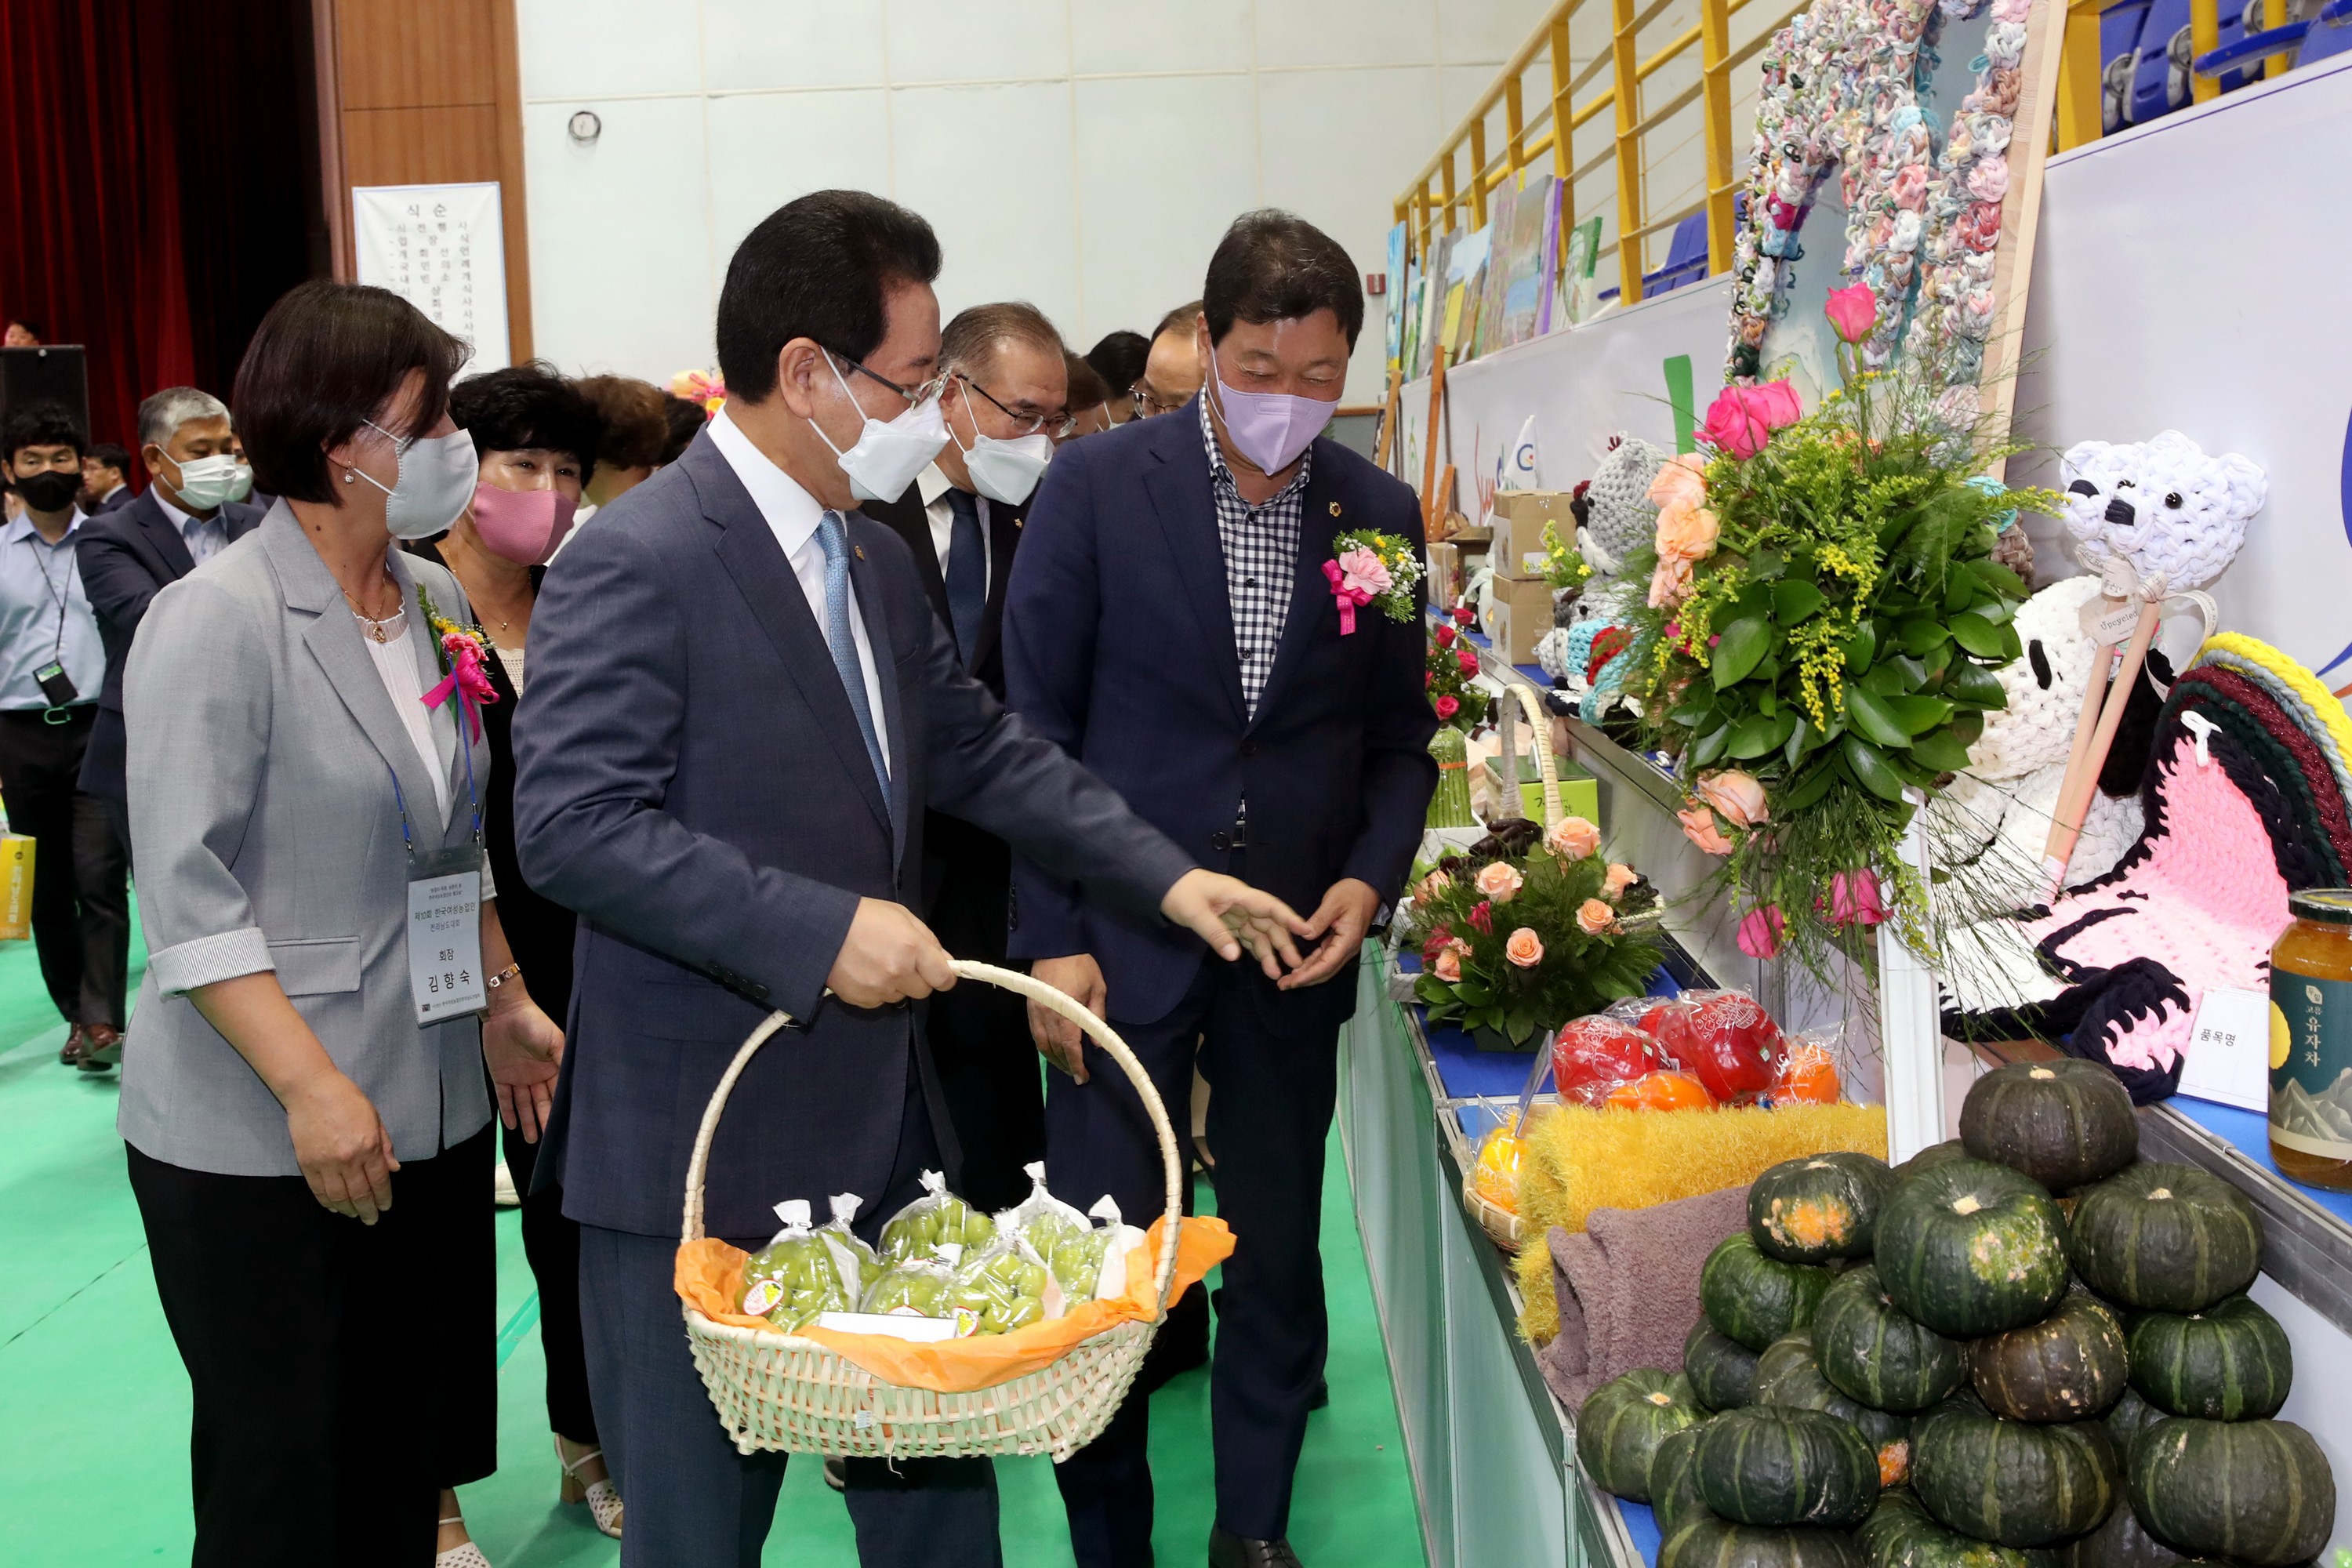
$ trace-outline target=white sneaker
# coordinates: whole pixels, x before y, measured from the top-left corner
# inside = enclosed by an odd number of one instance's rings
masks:
[[[507,1163],[501,1159],[494,1167],[494,1205],[499,1209],[509,1209],[520,1207],[521,1199]]]

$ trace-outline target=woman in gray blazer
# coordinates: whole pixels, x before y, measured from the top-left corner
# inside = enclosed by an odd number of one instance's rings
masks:
[[[536,1136],[563,1042],[513,967],[481,857],[478,802],[490,760],[463,683],[450,690],[442,627],[471,619],[464,595],[446,570],[394,550],[394,541],[445,529],[474,491],[473,447],[446,417],[447,387],[467,350],[394,294],[316,281],[287,294],[263,320],[242,364],[233,402],[260,485],[283,497],[254,531],[157,596],[131,650],[125,689],[129,796],[150,965],[124,1056],[120,1121],[162,1300],[193,1384],[195,1563],[425,1563],[435,1552],[440,1478],[462,1472],[436,1434],[443,1380],[494,1378],[491,1081],[502,1117]],[[463,897],[411,890],[479,868],[478,959],[464,937]]]

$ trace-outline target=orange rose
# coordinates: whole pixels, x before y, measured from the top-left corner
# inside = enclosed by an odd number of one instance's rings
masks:
[[[1482,868],[1475,877],[1475,884],[1479,891],[1493,902],[1498,904],[1509,901],[1522,887],[1524,879],[1521,874],[1507,863],[1497,861]]]
[[[1415,896],[1421,901],[1432,901],[1451,887],[1451,878],[1441,868],[1429,873],[1417,887]]]
[[[1719,537],[1719,521],[1712,510],[1678,504],[1661,510],[1655,535],[1655,547],[1660,557],[1696,562],[1713,555]]]
[[[1590,858],[1600,847],[1600,831],[1595,824],[1582,817],[1571,816],[1564,819],[1546,835],[1546,843],[1552,852],[1564,860],[1575,861]]]
[[[1693,589],[1689,560],[1662,555],[1654,571],[1648,596],[1648,605],[1654,608],[1669,608],[1677,606],[1689,596]]]
[[[1514,931],[1507,941],[1506,955],[1510,963],[1520,968],[1533,968],[1540,963],[1544,955],[1544,950],[1539,939],[1531,929],[1523,927]]]
[[[1736,826],[1748,828],[1769,820],[1766,792],[1759,781],[1740,770],[1726,770],[1701,775],[1696,784],[1696,795]]]
[[[1438,952],[1433,962],[1433,972],[1438,980],[1446,984],[1456,984],[1462,979],[1459,944],[1449,943]]]
[[[1703,474],[1706,460],[1696,453],[1681,454],[1663,465],[1647,490],[1647,500],[1664,510],[1677,506],[1696,507],[1704,501],[1706,492]]]
[[[1588,934],[1598,935],[1611,929],[1615,922],[1615,911],[1608,902],[1597,898],[1585,900],[1579,909],[1577,919],[1580,928]]]
[[[1612,900],[1621,898],[1625,890],[1639,879],[1639,875],[1633,868],[1620,863],[1612,863],[1608,868],[1604,878],[1603,889],[1604,896]]]
[[[1676,813],[1687,838],[1705,852],[1716,855],[1728,855],[1735,847],[1717,827],[1714,813],[1706,805],[1701,805]]]

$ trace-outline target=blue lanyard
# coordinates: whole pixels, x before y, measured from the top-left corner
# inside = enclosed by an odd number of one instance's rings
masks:
[[[466,699],[463,691],[457,692],[452,718],[457,728],[457,743],[464,756],[471,810],[472,838],[478,847],[483,844],[483,817],[471,760],[472,747],[467,738]],[[395,770],[387,763],[387,771],[391,778],[401,816],[404,851],[415,855],[410,822]]]

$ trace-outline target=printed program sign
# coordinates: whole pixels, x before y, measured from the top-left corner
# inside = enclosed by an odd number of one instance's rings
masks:
[[[357,281],[383,287],[404,297],[439,326],[469,342],[473,352],[460,376],[506,367],[510,361],[499,184],[489,183],[353,188],[352,193]]]

